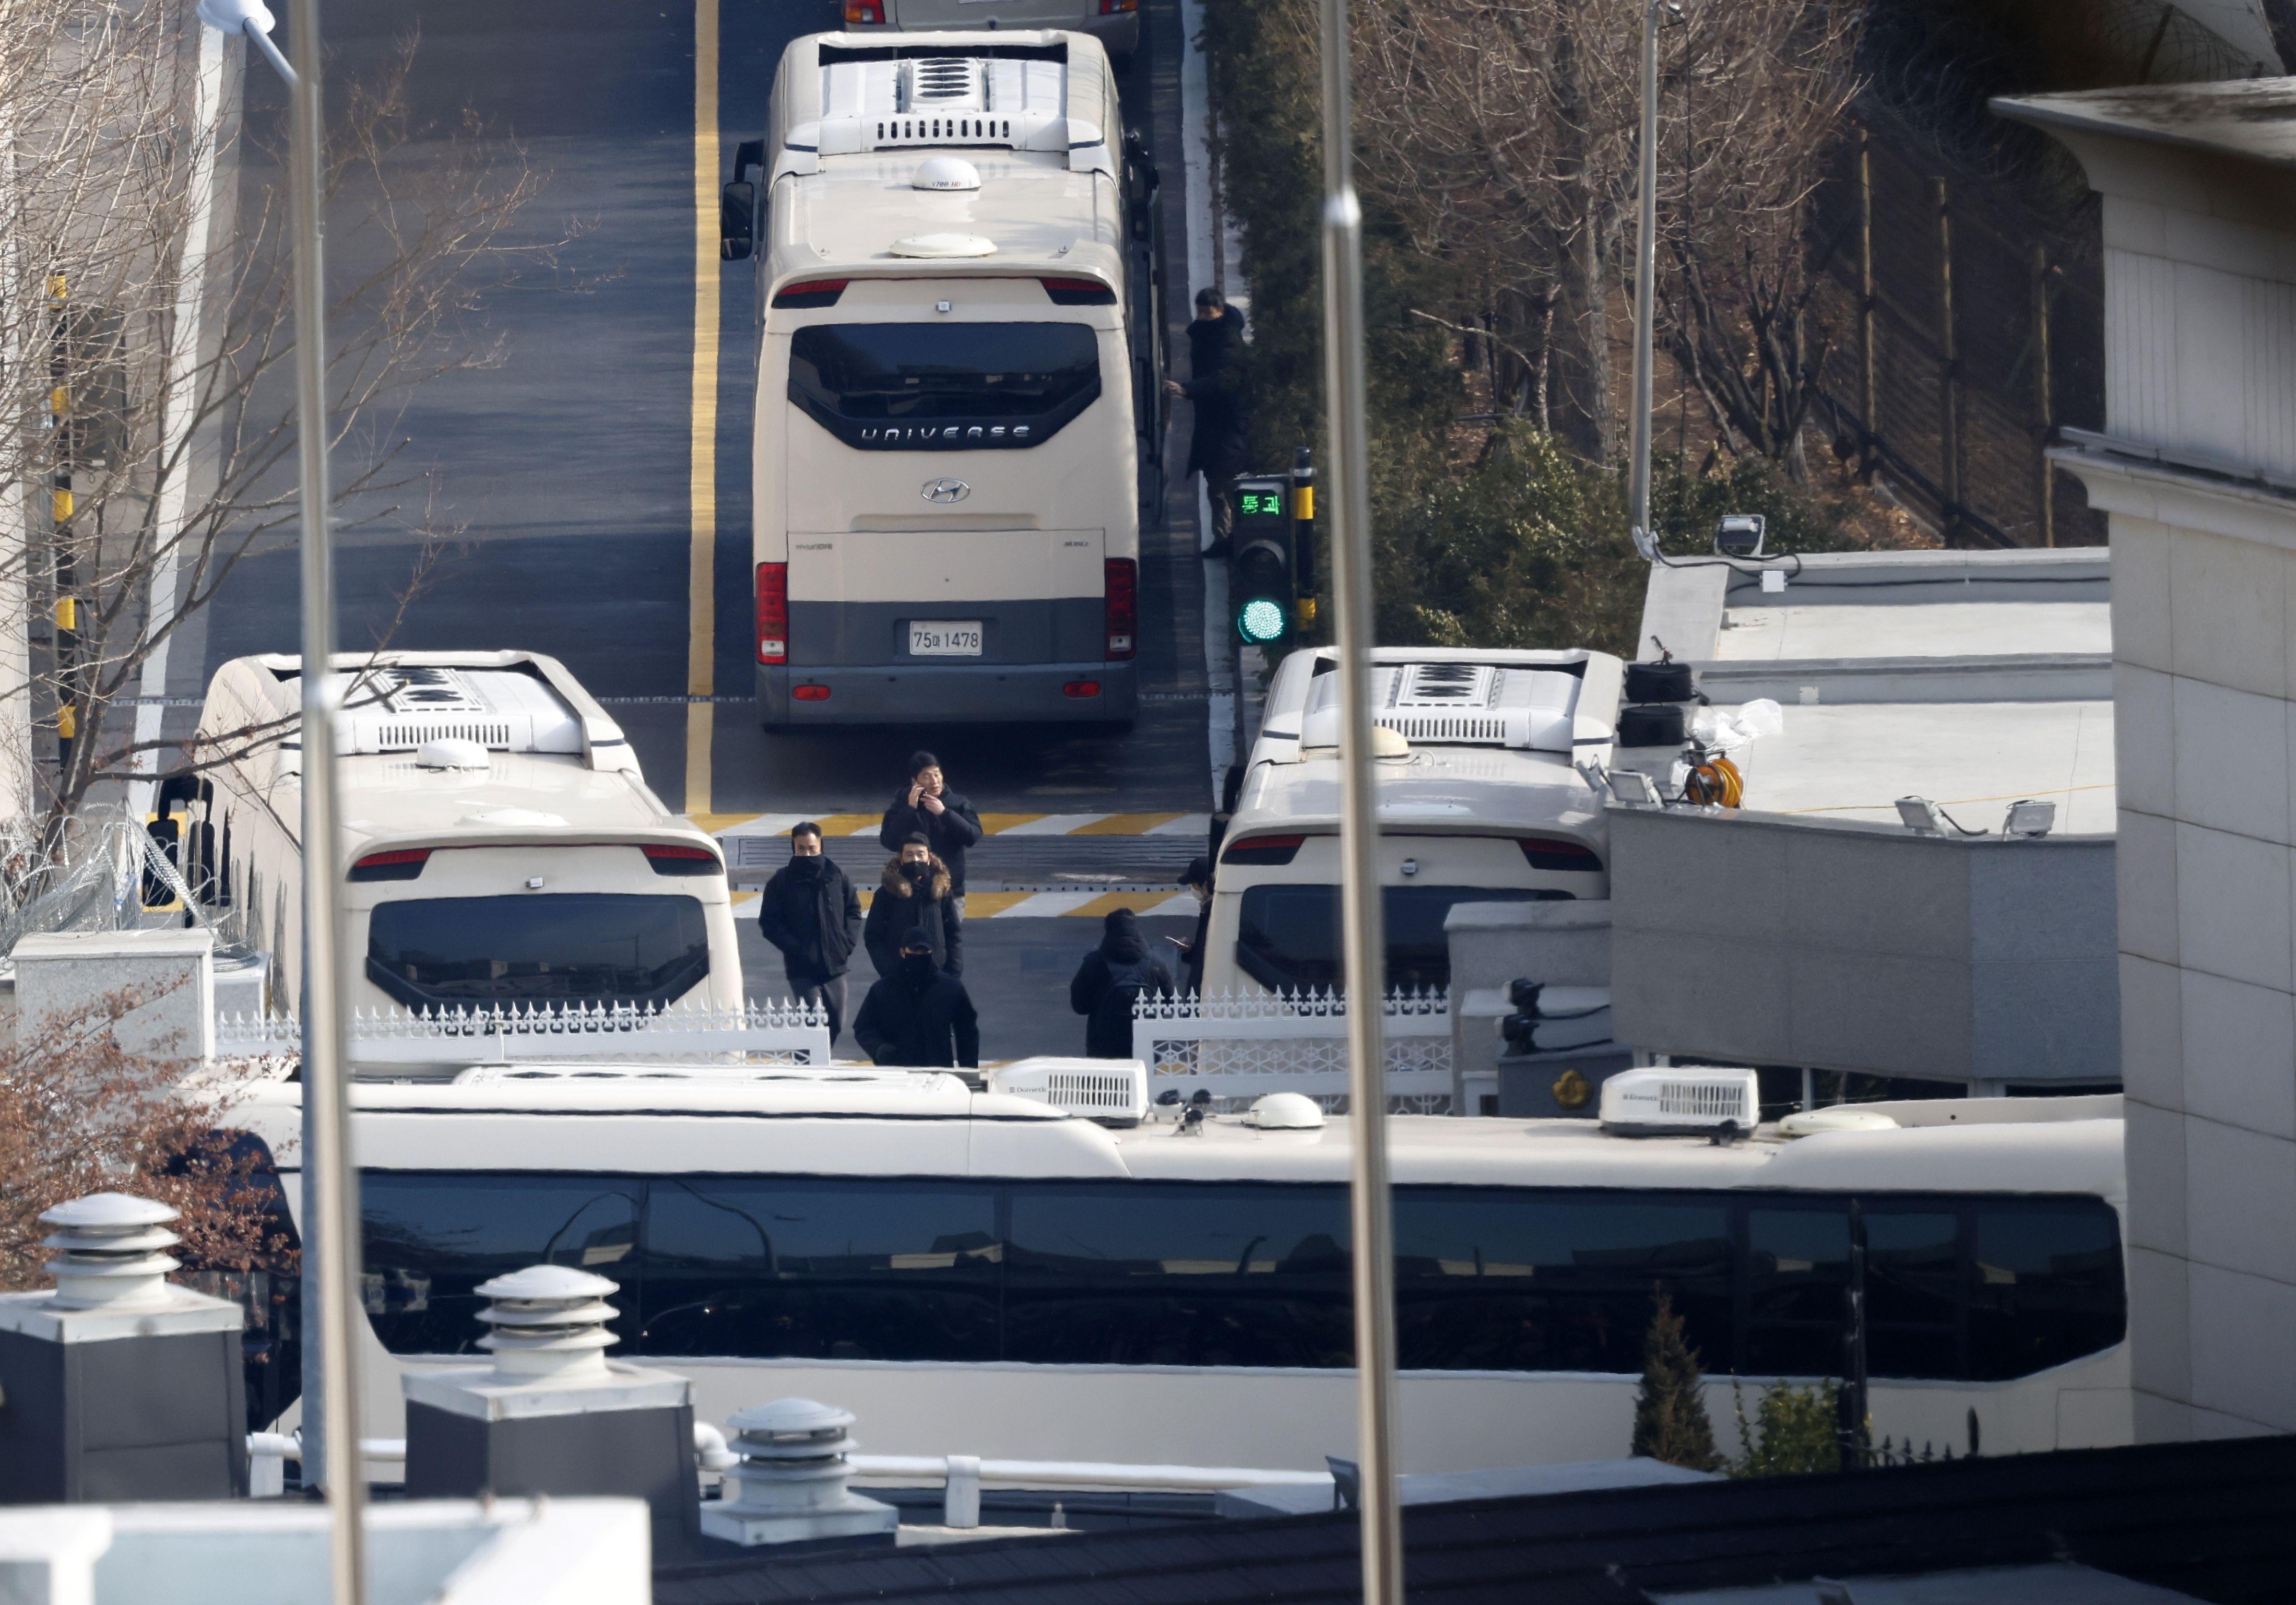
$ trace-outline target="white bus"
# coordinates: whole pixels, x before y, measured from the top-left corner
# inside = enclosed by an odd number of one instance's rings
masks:
[[[947,721],[1128,722],[1136,713],[1139,594],[1136,398],[1155,394],[1154,299],[1135,285],[1144,176],[1126,146],[1106,54],[1094,38],[1072,32],[807,36],[787,47],[774,85],[768,137],[742,145],[725,206],[726,254],[754,259],[758,322],[752,468],[758,708],[766,725]]]
[[[366,1435],[401,1436],[400,1368],[481,1356],[479,1283],[543,1260],[586,1268],[618,1282],[615,1356],[692,1377],[698,1421],[793,1395],[853,1408],[874,1453],[1312,1469],[1355,1444],[1347,1189],[1351,1122],[1281,1131],[1218,1115],[1185,1139],[1164,1121],[1115,1131],[1016,1097],[972,1093],[950,1074],[667,1078],[657,1065],[645,1079],[506,1078],[428,1086],[361,1082],[352,1089],[365,1221]],[[1852,1233],[1863,1234],[1873,1436],[1997,1454],[2130,1441],[2120,1100],[2102,1098],[1923,1101],[1860,1109],[1867,1128],[1715,1143],[1702,1136],[1620,1136],[1590,1121],[1391,1118],[1403,1469],[1430,1472],[1624,1456],[1654,1290],[1669,1293],[1709,1376],[1707,1405],[1726,1445],[1735,1372],[1751,1413],[1767,1379],[1839,1375]],[[296,1130],[298,1086],[259,1086],[234,1116],[278,1146]]]
[[[1141,30],[1138,0],[844,0],[844,20],[848,29],[863,35],[879,30],[980,29],[989,12],[997,28],[1065,29],[1088,34],[1099,40],[1112,58],[1121,61],[1137,49]]]
[[[373,1011],[688,1003],[737,1007],[743,996],[728,886],[717,843],[668,808],[646,786],[625,733],[556,659],[531,652],[408,652],[336,658],[346,701],[338,733],[348,952],[363,961],[346,1004]],[[214,675],[193,747],[203,766],[161,782],[156,801],[190,885],[228,936],[273,954],[275,1005],[294,1008],[300,979],[301,773],[299,658],[271,654],[232,659]]]
[[[1620,660],[1599,652],[1390,647],[1372,653],[1371,690],[1379,741],[1380,858],[1390,988],[1446,988],[1449,977],[1444,918],[1456,902],[1608,898],[1604,801],[1575,765],[1608,761],[1624,676]],[[1306,992],[1341,985],[1339,690],[1334,650],[1322,647],[1288,655],[1273,679],[1234,813],[1220,846],[1202,986],[1207,994]]]

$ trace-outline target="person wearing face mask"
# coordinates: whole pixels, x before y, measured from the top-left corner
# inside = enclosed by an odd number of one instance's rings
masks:
[[[910,756],[906,771],[910,778],[894,798],[881,821],[880,841],[886,849],[898,851],[911,836],[922,834],[927,848],[945,864],[960,914],[966,892],[966,850],[980,842],[984,833],[978,814],[968,799],[947,787],[939,758],[932,752],[921,750]]]
[[[881,874],[881,888],[872,901],[864,929],[863,941],[881,977],[895,971],[902,947],[912,933],[921,933],[939,968],[955,977],[963,973],[962,919],[952,888],[949,867],[931,849],[922,833],[910,835]]]
[[[791,829],[791,859],[767,881],[760,899],[760,929],[765,939],[782,954],[791,996],[800,1003],[819,1005],[825,1011],[832,1045],[842,1028],[847,1011],[849,961],[862,932],[862,913],[857,893],[842,870],[824,853],[819,824],[808,820]]]
[[[912,929],[902,939],[894,967],[872,984],[853,1026],[857,1039],[878,1066],[977,1068],[979,1061],[979,1028],[976,1010],[961,981],[941,970],[921,929]]]
[[[1162,962],[1152,955],[1135,912],[1120,907],[1106,914],[1100,947],[1085,957],[1072,980],[1070,993],[1073,1011],[1087,1017],[1086,1054],[1095,1058],[1133,1059],[1133,1003],[1145,993],[1168,996],[1174,989],[1170,973]]]

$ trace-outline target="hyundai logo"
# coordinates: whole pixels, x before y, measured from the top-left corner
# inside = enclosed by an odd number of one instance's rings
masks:
[[[953,504],[965,499],[970,495],[970,486],[961,479],[944,478],[927,482],[922,486],[921,493],[922,499],[937,504]]]

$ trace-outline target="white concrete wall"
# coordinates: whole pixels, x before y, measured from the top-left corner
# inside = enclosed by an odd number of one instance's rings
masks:
[[[2296,1317],[2296,494],[2238,479],[2245,472],[2296,475],[2296,211],[2287,207],[2289,176],[2239,158],[2061,127],[2105,200],[2108,435],[2183,458],[2158,468],[2106,452],[2068,462],[2111,517],[2119,839],[2117,868],[2135,1429],[2143,1441],[2296,1430],[2296,1369],[2286,1363]]]

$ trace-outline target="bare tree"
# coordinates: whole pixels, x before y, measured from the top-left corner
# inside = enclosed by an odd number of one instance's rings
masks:
[[[152,768],[157,722],[124,729],[119,705],[140,691],[154,651],[219,594],[242,559],[291,541],[296,515],[293,325],[283,186],[272,185],[225,231],[230,195],[217,196],[218,156],[263,160],[259,148],[241,149],[216,78],[233,75],[219,36],[198,37],[188,8],[122,0],[0,0],[0,487],[33,488],[23,526],[0,552],[0,610],[14,597],[20,615],[53,595],[53,637],[1,692],[53,719],[59,759],[38,799],[43,840],[55,845],[93,785]],[[475,125],[447,131],[419,163],[393,160],[417,137],[404,92],[413,41],[371,81],[334,86],[327,176],[334,262],[359,264],[329,285],[329,402],[340,527],[410,520],[434,538],[420,472],[392,430],[412,391],[447,373],[499,362],[503,348],[473,317],[482,291],[548,256],[548,247],[512,249],[506,230],[542,183],[513,148],[482,143]]]
[[[1560,424],[1583,454],[1599,462],[1614,455],[1620,426],[1611,356],[1626,283],[1621,246],[1634,197],[1640,116],[1638,65],[1644,0],[1378,0],[1357,8],[1363,184],[1410,228],[1417,247],[1456,267],[1455,304],[1427,310],[1439,321],[1485,327],[1521,364],[1516,411],[1543,411],[1550,371],[1568,402]],[[1668,247],[1660,290],[1671,324],[1667,343],[1733,446],[1783,456],[1792,452],[1806,394],[1809,281],[1800,218],[1849,89],[1849,13],[1821,0],[1740,0],[1729,6],[1701,6],[1661,31],[1660,209]]]

